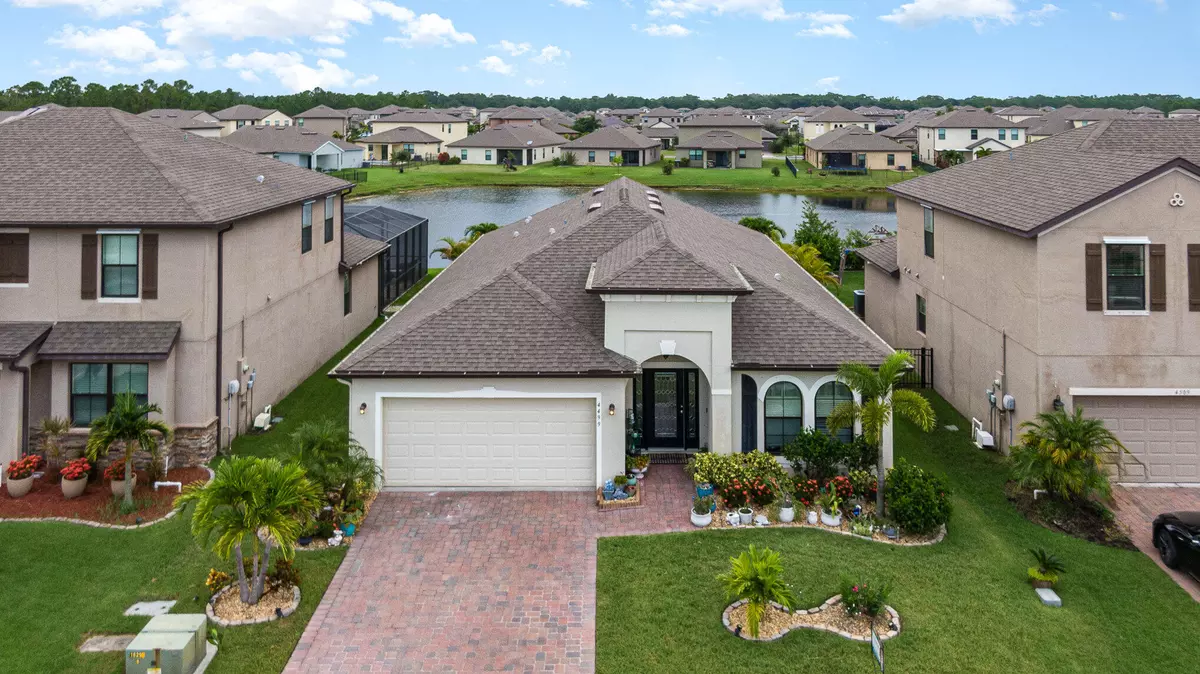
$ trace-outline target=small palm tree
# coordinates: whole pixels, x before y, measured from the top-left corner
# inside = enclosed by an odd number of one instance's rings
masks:
[[[781,241],[786,232],[773,221],[769,219],[760,217],[744,217],[738,221],[740,225],[768,236],[771,240],[777,243]]]
[[[814,246],[807,244],[798,246],[793,244],[780,242],[779,246],[802,268],[822,284],[828,286],[835,286],[840,284],[840,279],[833,273],[829,264],[822,256],[820,251]]]
[[[1011,459],[1017,481],[1027,487],[1044,488],[1067,500],[1087,496],[1094,491],[1106,497],[1110,494],[1111,488],[1104,464],[1104,456],[1128,451],[1110,430],[1098,419],[1084,417],[1082,408],[1078,408],[1071,415],[1064,410],[1041,413],[1033,420],[1022,423],[1021,445],[1013,450]]]
[[[861,363],[850,362],[840,365],[837,374],[838,379],[859,395],[861,400],[844,402],[834,408],[827,419],[827,426],[831,433],[843,428],[850,428],[860,419],[864,439],[875,448],[878,457],[877,494],[877,513],[884,513],[884,478],[882,448],[883,432],[895,414],[907,419],[927,433],[936,426],[936,415],[927,399],[914,391],[897,387],[903,375],[913,367],[913,357],[905,352],[896,352],[886,357],[877,370]]]
[[[280,458],[284,460],[293,460],[303,467],[309,480],[314,482],[331,501],[342,504],[357,500],[367,491],[374,490],[382,473],[379,466],[351,435],[345,425],[329,419],[302,423],[289,437],[290,442]]]
[[[773,601],[789,609],[794,607],[796,598],[792,588],[782,580],[783,569],[779,553],[768,548],[758,549],[752,544],[736,558],[730,558],[731,566],[730,571],[717,577],[725,586],[727,599],[746,599],[747,628],[751,637],[758,638],[760,623],[769,602]]]
[[[38,429],[42,436],[42,452],[48,463],[52,474],[56,475],[61,463],[62,453],[61,440],[70,431],[71,423],[69,419],[51,416],[42,419],[38,425]]]
[[[452,237],[442,237],[439,241],[443,242],[445,245],[433,249],[431,255],[436,254],[440,254],[442,259],[451,260],[457,259],[470,245],[472,241],[466,240],[456,240]]]
[[[261,599],[272,550],[278,548],[283,559],[290,560],[294,552],[296,540],[318,514],[322,506],[318,489],[306,476],[303,468],[295,463],[282,463],[277,459],[246,456],[236,456],[219,464],[210,483],[189,485],[176,500],[176,506],[195,504],[191,525],[192,533],[207,546],[211,539],[213,552],[226,561],[233,556],[238,577],[240,598],[244,604],[254,605]],[[250,575],[248,579],[244,561],[250,561]],[[245,559],[248,547],[250,560]]]
[[[162,437],[164,443],[170,444],[173,437],[173,430],[163,421],[149,418],[150,414],[163,414],[158,404],[140,404],[132,393],[123,393],[116,396],[112,407],[107,414],[92,421],[86,448],[87,457],[94,464],[106,455],[113,444],[122,443],[124,447],[125,476],[123,502],[132,506],[132,460],[135,449],[139,448],[153,456],[157,454],[157,434]]]
[[[993,154],[995,150],[988,148],[980,148],[975,151],[975,158],[981,158],[989,156]]]
[[[473,242],[485,234],[500,229],[497,224],[490,222],[484,222],[468,226],[464,233],[466,239]]]

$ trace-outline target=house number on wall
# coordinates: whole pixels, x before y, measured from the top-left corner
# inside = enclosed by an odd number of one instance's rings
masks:
[[[1168,203],[1173,207],[1181,207],[1185,205],[1185,201],[1180,193],[1175,193]]]

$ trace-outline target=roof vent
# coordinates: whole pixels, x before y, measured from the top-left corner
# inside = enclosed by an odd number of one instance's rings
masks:
[[[650,209],[662,214],[666,214],[661,204],[653,203],[650,205]]]
[[[556,233],[556,229],[552,227],[552,228],[549,229],[549,233],[552,235]]]
[[[527,216],[524,221],[527,225],[528,224],[532,221],[532,216]]]
[[[589,205],[587,211],[590,213],[603,207],[601,202],[596,202]]]
[[[657,192],[653,190],[647,189],[646,191],[645,189],[645,194],[649,195],[650,196],[657,197]]]
[[[604,192],[606,188],[602,187],[601,187],[594,189],[592,192],[593,195],[597,195]]]
[[[782,274],[778,273],[775,273],[774,276],[775,280],[780,281],[783,279]]]
[[[513,236],[515,238],[519,236],[519,231],[515,230],[514,229]]]
[[[255,179],[257,183],[261,184],[264,182],[265,178],[263,175],[257,175]]]

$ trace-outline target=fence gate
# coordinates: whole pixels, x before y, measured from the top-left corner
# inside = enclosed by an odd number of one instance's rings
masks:
[[[798,172],[797,168],[790,158],[789,156],[785,155],[785,162],[786,166],[790,171],[793,175],[793,177],[796,177]]]
[[[930,348],[900,348],[895,350],[908,353],[914,357],[914,367],[902,376],[900,385],[909,388],[933,388],[934,362],[934,350]]]

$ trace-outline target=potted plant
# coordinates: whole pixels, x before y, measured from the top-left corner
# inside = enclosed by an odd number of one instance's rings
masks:
[[[80,457],[67,462],[66,466],[59,471],[62,478],[60,485],[63,495],[66,499],[73,499],[83,494],[88,482],[91,466],[86,458]]]
[[[638,478],[637,478],[636,474],[632,474],[627,477],[627,488],[632,487],[636,487],[638,482]]]
[[[820,520],[823,525],[830,527],[839,527],[841,523],[841,518],[842,514],[840,508],[841,500],[835,490],[829,490],[823,494],[818,498],[818,502],[821,508],[820,516]]]
[[[358,525],[362,522],[363,517],[361,511],[357,510],[352,510],[343,515],[340,520],[340,527],[346,536],[354,536]]]
[[[40,456],[32,454],[10,462],[6,470],[8,494],[13,498],[20,498],[24,496],[31,490],[36,470],[40,468],[42,460]]]
[[[125,483],[126,467],[124,463],[119,461],[113,461],[105,470],[103,474],[105,479],[111,480],[111,489],[113,496],[122,496],[125,492]],[[131,472],[131,480],[130,491],[137,486],[137,474]]]
[[[607,480],[602,487],[602,494],[603,500],[612,500],[615,493],[615,485],[613,480]]]
[[[815,510],[809,510],[806,519],[808,524],[813,525],[818,524],[819,520],[819,513]]]
[[[712,522],[712,514],[715,504],[713,496],[694,497],[690,518],[693,525],[699,527],[706,527]]]
[[[794,505],[792,495],[784,491],[780,491],[779,522],[789,523],[794,521],[795,515]],[[778,491],[778,486],[776,483],[776,488]]]
[[[1061,573],[1065,572],[1065,567],[1061,560],[1055,555],[1043,548],[1030,549],[1036,564],[1028,569],[1028,576],[1034,588],[1052,588],[1057,582]]]
[[[616,492],[620,493],[624,491],[624,488],[628,482],[628,478],[622,474],[614,477],[613,481],[615,486]]]
[[[648,454],[643,454],[635,457],[635,464],[641,475],[643,478],[648,472],[649,466],[651,462]]]
[[[751,523],[753,518],[753,509],[748,506],[744,506],[738,509],[738,513],[740,524],[747,525]]]
[[[305,529],[303,534],[297,538],[297,545],[304,547],[309,545],[313,542],[316,531],[315,524]]]

